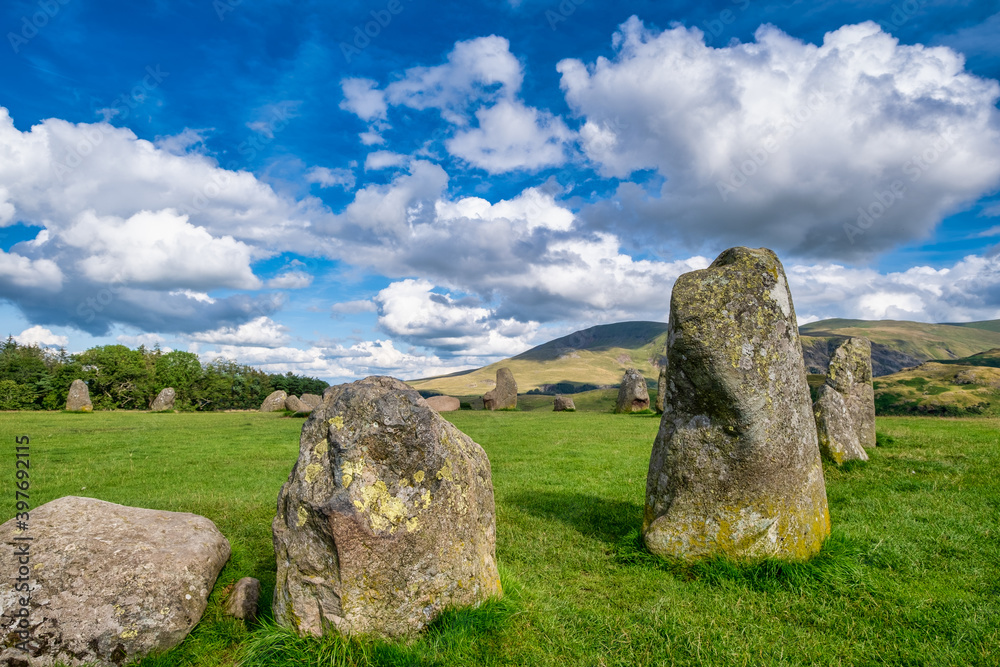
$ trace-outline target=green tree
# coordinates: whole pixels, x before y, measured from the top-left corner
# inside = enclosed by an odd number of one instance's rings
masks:
[[[36,396],[34,389],[28,385],[19,384],[9,379],[2,379],[0,382],[0,410],[19,410],[30,409],[34,407]]]
[[[11,336],[0,347],[0,380],[9,380],[20,387],[18,403],[24,403],[23,407],[6,409],[21,409],[41,406],[41,400],[50,384],[49,369],[46,364],[46,353],[42,348],[32,345],[19,345]]]
[[[92,401],[96,409],[146,409],[153,396],[153,374],[144,349],[132,350],[122,345],[107,345],[89,349],[78,357],[88,382]]]
[[[154,375],[156,392],[170,386],[176,390],[175,404],[180,409],[190,408],[198,402],[198,386],[204,374],[203,368],[196,354],[189,352],[175,350],[155,357],[155,366]]]

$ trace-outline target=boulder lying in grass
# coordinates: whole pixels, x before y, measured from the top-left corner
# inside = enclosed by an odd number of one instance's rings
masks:
[[[314,408],[293,395],[286,398],[284,406],[285,409],[295,413],[304,414],[310,413]]]
[[[68,394],[66,406],[66,411],[81,412],[92,412],[93,408],[89,394],[89,390],[85,382],[80,379],[76,379],[71,384]]]
[[[625,413],[636,412],[648,409],[650,404],[648,392],[644,376],[636,368],[628,368],[625,373],[621,382],[615,408],[615,413]]]
[[[679,276],[673,288],[670,309],[664,413],[653,449],[648,475],[643,534],[646,545],[655,554],[689,560],[716,555],[744,558],[772,557],[803,561],[818,552],[831,529],[816,429],[794,311],[783,268],[772,250],[736,248],[723,252],[708,268]]]
[[[260,580],[250,577],[245,577],[236,582],[226,602],[225,609],[226,613],[236,618],[244,620],[252,620],[256,618],[258,610],[258,604],[261,588]]]
[[[512,373],[508,368],[504,367],[497,370],[496,377],[496,386],[483,396],[484,407],[488,410],[495,410],[512,409],[516,408],[517,402],[517,385]]]
[[[168,387],[161,390],[150,406],[150,410],[154,412],[174,410],[175,402],[176,392],[172,387]]]
[[[871,343],[865,338],[850,338],[838,347],[831,356],[826,383],[842,395],[859,441],[862,447],[869,448],[876,446],[874,390],[872,376]]]
[[[572,398],[570,397],[560,395],[555,397],[553,411],[576,411],[575,404]]]
[[[489,460],[481,447],[431,409],[415,390],[390,377],[373,377],[327,390],[323,405],[312,413],[302,428],[299,458],[278,497],[277,514],[272,526],[277,563],[277,579],[273,607],[275,621],[304,635],[331,632],[395,637],[420,631],[447,607],[474,605],[501,592],[495,556],[495,509]]]
[[[461,406],[459,399],[453,397],[440,395],[442,396],[433,396],[425,399],[428,405],[437,412],[446,412],[459,410]]]
[[[818,389],[817,399],[813,407],[817,426],[818,440],[821,454],[838,465],[851,460],[867,461],[868,457],[858,438],[854,419],[842,395],[832,387],[825,384]]]
[[[276,390],[267,396],[260,407],[260,412],[273,412],[285,409],[285,403],[288,397],[287,393],[282,390]]]
[[[313,408],[318,407],[322,402],[322,397],[314,394],[305,393],[301,395],[300,399],[305,403]]]
[[[0,570],[15,578],[21,572],[30,591],[29,605],[21,606],[28,594],[15,590],[14,582],[0,589],[1,665],[52,665],[56,663],[115,665],[155,652],[165,651],[179,644],[200,619],[217,576],[231,554],[229,543],[210,520],[193,514],[134,508],[94,499],[67,496],[30,510],[29,531],[21,531],[15,518],[0,526]],[[16,646],[25,641],[26,653]]]

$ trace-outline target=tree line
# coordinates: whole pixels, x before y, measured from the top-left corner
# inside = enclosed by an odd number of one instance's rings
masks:
[[[305,393],[321,394],[329,385],[322,380],[293,374],[270,374],[222,357],[204,365],[194,353],[182,351],[163,352],[158,346],[151,349],[141,346],[135,350],[123,345],[96,346],[78,354],[68,354],[64,349],[52,350],[33,345],[22,345],[9,336],[0,348],[0,410],[58,410],[64,408],[71,383],[77,378],[86,381],[95,410],[131,409],[145,410],[163,388],[172,387],[176,390],[175,407],[179,410],[198,410],[257,409],[268,394],[276,390],[298,395]]]

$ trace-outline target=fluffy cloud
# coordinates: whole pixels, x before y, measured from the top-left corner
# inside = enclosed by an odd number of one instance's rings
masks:
[[[339,186],[347,190],[352,189],[355,185],[356,180],[353,172],[349,169],[332,169],[324,167],[314,167],[305,174],[305,182],[318,184],[323,188]]]
[[[188,336],[192,341],[227,346],[250,346],[272,348],[278,348],[288,343],[288,328],[278,324],[268,317],[263,316],[235,327],[222,327],[214,330],[195,333]]]
[[[46,328],[36,325],[25,330],[13,338],[21,345],[49,346],[58,347],[65,347],[69,345],[69,341],[66,336],[58,335]]]
[[[686,239],[693,248],[709,238],[721,245],[764,244],[800,255],[852,257],[872,256],[901,242],[923,237],[948,213],[996,187],[1000,177],[1000,114],[994,106],[1000,93],[999,84],[966,73],[961,55],[944,47],[904,46],[873,23],[843,27],[826,35],[821,46],[804,43],[769,25],[758,29],[755,42],[716,49],[705,45],[701,31],[679,27],[662,32],[649,31],[634,16],[615,34],[616,57],[589,65],[569,59],[558,64],[567,101],[584,120],[580,133],[583,150],[604,175],[625,178],[641,170],[654,169],[663,181],[657,197],[635,183],[622,184],[614,200],[591,207],[584,216],[596,229],[622,229],[622,221],[631,221],[637,238]]]
[[[519,103],[503,100],[494,106],[476,111],[479,127],[459,132],[445,143],[451,154],[493,174],[503,173],[519,169],[535,169],[562,164],[566,158],[566,144],[573,136],[561,119]]]

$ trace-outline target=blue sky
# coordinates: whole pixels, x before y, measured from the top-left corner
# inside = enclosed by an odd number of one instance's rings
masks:
[[[590,0],[427,3],[415,0],[328,3],[219,0],[108,2],[36,0],[5,2],[0,12],[0,321],[18,340],[79,350],[106,343],[155,345],[338,381],[379,373],[411,378],[476,367],[593,324],[636,319],[666,320],[673,280],[733,245],[772,247],[784,261],[800,323],[832,317],[948,322],[1000,318],[1000,83],[1000,2],[601,2]]]

